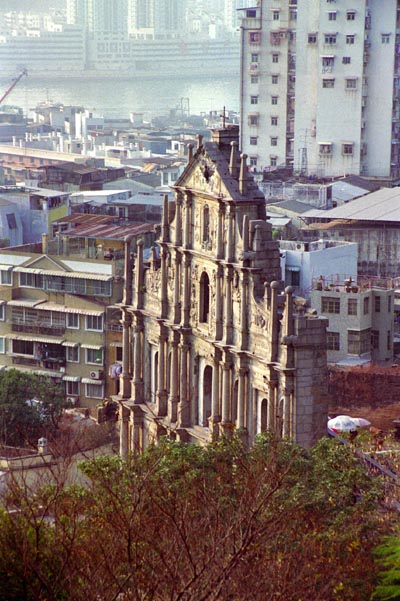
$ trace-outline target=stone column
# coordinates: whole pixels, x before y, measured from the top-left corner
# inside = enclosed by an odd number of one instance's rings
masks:
[[[144,393],[143,370],[143,353],[142,338],[143,327],[141,324],[137,324],[134,331],[134,362],[133,369],[134,373],[133,386],[133,397],[135,404],[139,404],[144,402]]]
[[[137,244],[137,252],[135,264],[135,277],[136,299],[136,308],[139,309],[143,308],[143,300],[144,292],[143,294],[144,282],[144,278],[143,255],[143,241],[139,240]]]
[[[278,306],[278,300],[277,298],[278,294],[279,284],[276,280],[271,283],[271,361],[276,362],[278,358],[279,329]]]
[[[225,307],[224,323],[225,327],[224,338],[227,345],[231,344],[232,332],[232,276],[231,269],[227,268],[225,276],[225,291],[224,295]]]
[[[215,302],[215,340],[221,340],[223,335],[222,328],[222,301],[221,278],[221,266],[219,265],[217,266],[216,277]]]
[[[249,309],[248,302],[248,274],[245,270],[242,274],[241,283],[241,321],[240,325],[241,339],[241,350],[247,350],[248,342],[248,313]]]
[[[233,262],[235,253],[234,250],[234,209],[231,205],[228,209],[227,217],[228,221],[227,228],[227,239],[226,258],[227,262]]]
[[[130,329],[132,322],[132,318],[125,308],[122,311],[122,318],[121,322],[123,327],[122,340],[123,347],[122,354],[122,373],[120,377],[120,396],[125,399],[130,398],[131,392],[131,377],[130,368],[131,364],[130,355],[131,350],[130,347]]]
[[[267,407],[267,431],[275,431],[276,409],[276,395],[277,389],[275,383],[270,383]]]
[[[166,354],[166,339],[164,333],[159,338],[158,365],[158,389],[156,392],[157,416],[165,416],[167,413],[167,393],[165,387],[165,372],[166,360],[165,362]]]
[[[170,391],[168,401],[168,417],[171,422],[177,422],[177,409],[179,389],[179,369],[178,342],[174,333],[173,335],[171,345],[171,361],[170,384]]]
[[[238,371],[238,401],[237,424],[237,428],[241,429],[245,428],[245,420],[246,394],[246,383],[247,369],[242,367]]]
[[[231,398],[230,373],[231,365],[225,356],[225,360],[222,364],[222,421],[222,425],[226,425],[230,423],[230,412]]]
[[[126,460],[128,456],[128,438],[129,420],[130,412],[127,408],[120,404],[119,412],[120,428],[120,457],[124,460]]]
[[[189,345],[183,342],[180,346],[180,353],[181,357],[180,364],[180,400],[178,408],[178,425],[183,428],[190,426],[190,404],[188,392],[188,357]]]
[[[219,350],[215,349],[213,370],[212,375],[212,403],[210,423],[210,428],[214,435],[217,434],[215,427],[221,420],[220,395],[220,366],[221,354]]]
[[[190,324],[190,256],[187,254],[185,254],[183,260],[183,326],[187,328]]]
[[[224,212],[224,208],[220,201],[218,210],[217,233],[217,259],[224,259],[223,240],[223,228]]]
[[[181,321],[180,300],[181,275],[181,257],[179,252],[175,249],[175,254],[174,261],[175,269],[174,292],[174,323],[177,324]]]
[[[161,318],[165,320],[168,316],[168,290],[167,267],[167,262],[169,255],[167,249],[163,247],[161,250]]]
[[[291,426],[290,419],[291,421],[290,408],[290,398],[291,396],[289,391],[286,389],[284,390],[282,418],[283,425],[282,432],[282,436],[287,438],[291,436]]]
[[[176,215],[175,222],[176,224],[175,237],[174,241],[176,246],[181,246],[182,242],[182,201],[181,194],[177,193],[175,201],[176,211]]]
[[[184,234],[183,244],[185,249],[189,249],[191,246],[191,223],[192,201],[191,194],[186,192],[185,197],[185,222],[183,234]]]

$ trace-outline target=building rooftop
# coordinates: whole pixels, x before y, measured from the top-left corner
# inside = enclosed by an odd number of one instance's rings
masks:
[[[348,202],[335,208],[328,210],[311,209],[302,216],[308,218],[314,218],[330,220],[347,220],[381,222],[390,222],[394,223],[400,221],[400,187],[393,188],[384,188]]]

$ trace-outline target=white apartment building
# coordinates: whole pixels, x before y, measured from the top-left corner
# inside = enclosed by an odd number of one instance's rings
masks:
[[[256,9],[245,10],[242,25],[243,46],[242,59],[242,147],[257,170],[264,170],[277,165],[293,165],[295,172],[322,177],[353,174],[395,179],[399,179],[400,85],[400,59],[396,54],[399,47],[395,40],[399,35],[398,2],[391,0],[354,0],[350,3],[342,0],[260,0]],[[295,78],[295,95],[290,84]],[[292,113],[286,108],[295,109],[295,120]],[[254,40],[258,41],[257,51]]]

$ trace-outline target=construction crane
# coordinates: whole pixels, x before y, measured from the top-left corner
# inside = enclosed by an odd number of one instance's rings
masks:
[[[18,76],[14,79],[12,83],[1,97],[0,100],[0,106],[14,88],[22,78],[23,76],[27,76],[28,74],[27,70],[23,69]]]

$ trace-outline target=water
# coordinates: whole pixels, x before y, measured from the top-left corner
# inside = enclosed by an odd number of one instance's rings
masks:
[[[177,107],[181,102],[181,98],[189,99],[191,115],[212,110],[221,110],[224,105],[228,110],[239,111],[239,75],[228,75],[222,79],[171,78],[124,81],[106,80],[35,80],[23,78],[6,99],[4,103],[20,106],[27,113],[39,103],[48,100],[65,104],[80,105],[99,114],[112,117],[128,117],[131,111],[144,113],[146,118],[168,114],[169,110]],[[0,91],[4,92],[12,81],[0,80]]]

